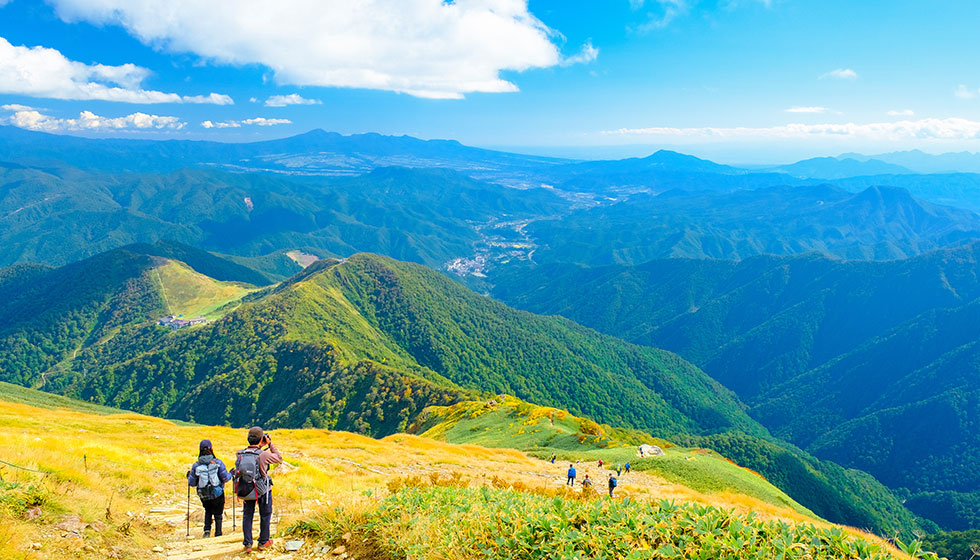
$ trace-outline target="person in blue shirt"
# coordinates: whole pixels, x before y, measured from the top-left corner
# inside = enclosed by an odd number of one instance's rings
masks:
[[[573,487],[575,482],[576,474],[576,470],[573,465],[570,464],[567,475],[568,477],[567,485]]]
[[[225,503],[224,484],[231,480],[231,475],[222,461],[214,456],[211,441],[205,439],[199,443],[199,458],[191,467],[187,474],[188,485],[197,488],[197,492],[205,511],[204,539],[210,537],[213,523],[214,531],[214,536],[222,536],[222,520]]]

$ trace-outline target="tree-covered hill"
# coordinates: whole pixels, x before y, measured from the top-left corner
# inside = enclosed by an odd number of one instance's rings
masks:
[[[741,189],[733,192],[715,192],[695,189],[637,194],[615,203],[579,210],[562,219],[535,222],[528,227],[528,234],[542,246],[534,255],[537,262],[573,262],[596,266],[615,264],[640,264],[653,259],[678,258],[742,259],[761,254],[789,255],[815,252],[851,259],[885,260],[910,256],[980,237],[980,217],[967,210],[936,205],[913,197],[904,189],[874,185],[856,194],[828,185]]]
[[[980,292],[980,243],[901,260],[884,262],[837,261],[814,255],[791,257],[762,256],[740,261],[658,260],[635,266],[588,267],[558,264],[514,271],[499,277],[495,295],[515,305],[540,313],[556,313],[634,342],[668,348],[693,361],[751,405],[750,413],[779,435],[822,457],[867,471],[910,497],[909,506],[951,528],[964,528],[977,522],[969,507],[941,507],[940,502],[978,504],[980,481],[973,466],[979,446],[977,409],[980,397],[977,305]]]
[[[470,256],[483,238],[477,227],[501,220],[516,220],[562,212],[570,204],[550,190],[538,188],[520,190],[473,180],[446,169],[382,168],[361,176],[294,180],[272,175],[227,173],[210,170],[183,169],[164,174],[108,173],[56,165],[37,167],[0,163],[0,265],[27,262],[61,265],[129,244],[170,240],[220,252],[253,257],[303,246],[324,254],[345,256],[362,251],[376,252],[437,267],[454,257]]]

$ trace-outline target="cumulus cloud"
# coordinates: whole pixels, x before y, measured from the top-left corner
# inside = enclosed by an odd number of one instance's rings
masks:
[[[960,84],[954,92],[955,96],[962,99],[971,99],[976,98],[980,90],[973,90],[968,88],[964,85]]]
[[[833,78],[834,79],[853,80],[859,77],[857,72],[849,68],[837,68],[839,69],[832,70],[820,76],[821,79]]]
[[[141,83],[151,74],[148,69],[131,64],[116,66],[97,64],[86,64],[68,59],[58,50],[39,46],[31,47],[13,45],[0,36],[0,93],[69,100],[99,100],[146,104],[151,103],[209,103],[221,105],[232,104],[232,99],[227,95],[212,93],[207,96],[182,96],[177,94],[141,89]]]
[[[370,0],[355,2],[348,0],[210,0],[51,0],[62,20],[121,25],[142,42],[168,52],[193,52],[206,60],[223,64],[261,64],[271,68],[278,84],[365,88],[393,91],[428,98],[459,98],[470,92],[513,92],[518,86],[500,76],[502,70],[518,71],[558,65],[562,59],[552,39],[557,35],[528,11],[527,0]]]
[[[6,104],[1,106],[0,105],[0,109],[7,111],[30,111],[35,109],[32,107],[19,104]]]
[[[289,105],[308,105],[321,104],[322,102],[317,99],[312,99],[302,98],[299,94],[280,95],[274,95],[265,100],[265,106],[270,107],[283,107]],[[254,97],[253,102],[257,101]]]
[[[239,121],[222,121],[216,122],[208,120],[202,122],[201,126],[207,129],[216,128],[239,128],[245,125],[270,126],[285,124],[291,124],[292,120],[273,118],[256,117]]]
[[[903,110],[890,110],[885,113],[889,116],[914,116],[914,111],[910,109],[905,109]]]
[[[711,127],[677,128],[671,127],[625,128],[603,131],[603,135],[646,136],[678,139],[682,138],[712,140],[793,139],[824,138],[853,138],[888,141],[899,140],[969,140],[980,139],[980,122],[959,118],[926,118],[926,119],[864,124],[849,123],[839,124],[792,124],[770,127],[743,127],[721,128]]]
[[[802,113],[817,114],[826,113],[830,110],[828,108],[820,106],[796,106],[788,108],[784,112],[793,113]]]
[[[177,117],[152,115],[140,112],[120,117],[104,117],[88,111],[82,111],[78,118],[70,119],[56,118],[31,109],[17,111],[8,119],[9,123],[21,128],[46,132],[73,131],[144,130],[148,129],[167,130],[177,130],[183,128],[186,124]]]

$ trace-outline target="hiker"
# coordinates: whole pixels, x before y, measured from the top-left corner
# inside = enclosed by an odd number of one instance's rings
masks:
[[[552,458],[550,460],[552,464],[554,464],[556,460],[556,454],[553,454]]]
[[[583,492],[591,488],[592,486],[592,481],[590,478],[589,474],[587,473],[584,478],[581,484],[583,488]]]
[[[617,486],[618,482],[616,477],[611,473],[610,473],[608,481],[608,487],[609,497],[612,498],[614,491]]]
[[[630,473],[631,466],[629,462],[624,465],[624,469],[627,474]]]
[[[616,472],[617,476],[621,476],[622,472],[622,467],[618,464],[617,464],[614,469]]]
[[[600,469],[603,465],[603,461],[604,460],[600,459],[598,461],[598,466]]]
[[[574,466],[570,464],[567,474],[568,478],[567,483],[568,486],[573,487],[575,482],[576,474],[576,470]]]
[[[253,540],[252,527],[255,510],[258,508],[260,517],[260,529],[257,549],[262,550],[269,548],[273,543],[270,537],[270,528],[273,506],[271,487],[273,483],[268,473],[269,465],[282,463],[282,456],[272,442],[271,436],[263,431],[261,427],[256,426],[249,429],[247,439],[249,446],[237,453],[235,469],[235,492],[243,501],[242,511],[243,542],[245,552],[251,552]]]
[[[207,440],[202,440],[199,445],[199,454],[198,459],[191,467],[187,474],[188,486],[197,488],[197,492],[205,512],[205,517],[203,538],[210,538],[213,523],[215,537],[222,536],[222,519],[225,503],[224,484],[231,479],[231,475],[227,470],[225,464],[214,456],[211,442]]]

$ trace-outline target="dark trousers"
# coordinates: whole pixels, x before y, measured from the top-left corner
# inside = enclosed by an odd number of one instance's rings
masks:
[[[259,510],[260,520],[260,530],[258,542],[261,545],[270,540],[270,528],[273,506],[271,490],[257,500],[243,500],[243,505],[242,509],[243,513],[242,525],[244,538],[243,545],[247,547],[251,547],[253,540],[253,533],[252,528],[254,515],[257,505]]]
[[[211,500],[202,500],[202,505],[205,510],[204,534],[210,535],[212,527],[212,520],[214,527],[214,536],[222,536],[222,519],[225,502],[225,497],[222,493],[222,495]]]
[[[567,485],[570,486],[574,486],[575,481],[575,477],[573,476],[569,476],[568,478]]]

